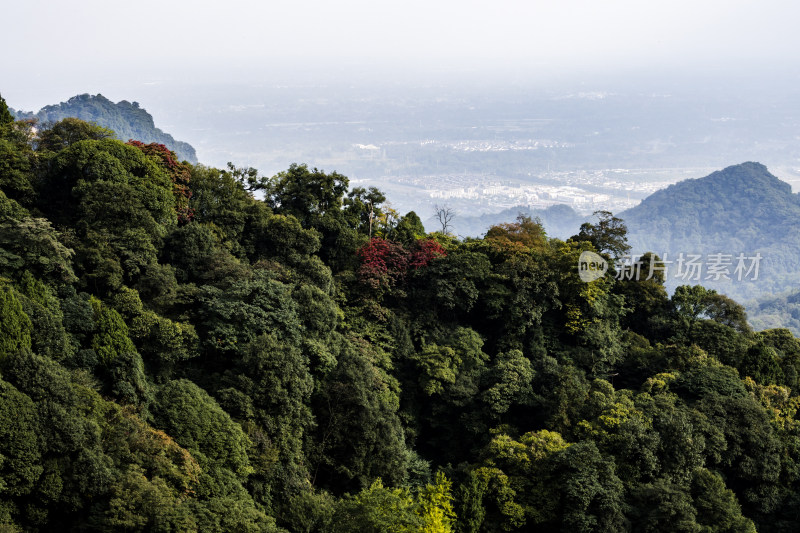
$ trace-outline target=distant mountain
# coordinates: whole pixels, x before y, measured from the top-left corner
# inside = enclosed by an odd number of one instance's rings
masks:
[[[674,262],[682,251],[687,259],[689,254],[701,254],[704,268],[699,281],[671,277],[678,272],[676,263],[668,265],[668,286],[700,283],[740,300],[771,297],[800,289],[800,195],[792,193],[790,186],[773,175],[761,163],[747,162],[717,171],[704,178],[682,181],[647,197],[640,205],[618,214],[627,224],[634,253],[652,251]],[[739,253],[751,258],[760,253],[758,281],[739,281],[734,274]],[[732,280],[715,281],[707,269],[709,262],[708,254],[731,255],[731,264],[726,266]],[[756,315],[758,306],[748,307]]]
[[[176,140],[169,134],[156,127],[152,116],[136,102],[121,101],[116,104],[100,94],[94,95],[82,94],[56,105],[49,105],[36,112],[11,111],[18,119],[27,118],[38,118],[40,122],[55,122],[68,117],[73,117],[92,122],[114,131],[119,139],[125,141],[133,139],[148,143],[157,143],[166,145],[170,150],[174,151],[180,160],[186,160],[192,163],[197,163],[196,151],[190,144]]]
[[[752,303],[748,307],[748,311],[750,322],[756,330],[776,328],[786,328],[791,330],[796,336],[800,334],[800,290],[786,295],[765,299]]]
[[[464,216],[458,213],[453,222],[455,233],[461,236],[482,237],[490,227],[499,224],[514,221],[519,214],[533,218],[537,217],[542,221],[548,236],[562,239],[566,239],[570,236],[576,234],[581,224],[586,221],[587,217],[581,215],[567,205],[555,205],[542,209],[532,209],[526,206],[520,206],[507,209],[497,213],[484,214],[479,216]],[[432,218],[425,221],[426,228],[431,231],[435,231],[439,222]]]

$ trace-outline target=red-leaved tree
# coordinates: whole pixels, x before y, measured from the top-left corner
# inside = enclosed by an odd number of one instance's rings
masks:
[[[361,265],[358,271],[358,277],[361,282],[374,289],[388,289],[395,286],[404,279],[408,271],[425,267],[436,258],[446,255],[445,249],[436,241],[432,239],[424,239],[417,241],[411,246],[411,251],[404,248],[402,244],[381,238],[375,237],[358,250],[358,255],[361,260]]]
[[[447,256],[446,251],[440,243],[433,239],[419,239],[412,246],[409,262],[409,266],[415,270],[427,266],[433,260],[438,257]]]
[[[405,276],[409,262],[409,254],[401,244],[378,237],[374,237],[357,252],[361,262],[358,274],[360,281],[375,289],[392,287]]]

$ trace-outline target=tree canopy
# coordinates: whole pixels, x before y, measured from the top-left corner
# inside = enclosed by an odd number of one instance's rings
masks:
[[[586,283],[578,275],[578,258],[587,251],[618,258],[628,250],[625,221],[605,211],[566,242],[546,235],[539,220],[526,217],[492,227],[482,239],[461,239],[443,232],[426,234],[416,213],[396,214],[380,189],[349,187],[348,177],[298,164],[270,178],[234,165],[221,169],[183,162],[163,144],[115,139],[98,126],[67,118],[39,132],[7,119],[0,109],[0,198],[0,531],[213,531],[418,532],[583,531],[797,531],[800,499],[800,395],[800,341],[784,328],[753,332],[742,306],[718,291],[683,285],[669,295],[662,276],[603,277]],[[647,269],[660,259],[649,253],[636,268]]]

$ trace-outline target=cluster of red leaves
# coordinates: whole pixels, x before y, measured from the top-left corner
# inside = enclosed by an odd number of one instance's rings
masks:
[[[358,250],[358,255],[361,260],[361,265],[358,272],[360,280],[373,288],[378,288],[382,286],[392,286],[405,275],[408,268],[408,253],[401,244],[375,237],[371,239],[368,243]]]
[[[435,258],[446,255],[444,248],[437,242],[431,239],[418,240],[408,251],[402,244],[376,237],[357,251],[358,255],[361,260],[361,265],[358,272],[359,278],[362,282],[373,288],[391,287],[404,278],[409,270],[415,270],[426,266]]]
[[[191,177],[191,167],[186,163],[179,162],[174,153],[168,149],[165,145],[157,143],[152,143],[146,144],[136,140],[129,140],[128,144],[141,150],[144,154],[152,157],[158,160],[170,177],[173,183],[173,194],[176,199],[176,211],[178,216],[179,224],[188,223],[194,216],[193,210],[189,207],[189,200],[192,195],[189,185]]]
[[[414,269],[425,267],[434,259],[438,257],[447,256],[446,251],[439,242],[432,239],[417,240],[412,249],[409,262],[409,266]]]

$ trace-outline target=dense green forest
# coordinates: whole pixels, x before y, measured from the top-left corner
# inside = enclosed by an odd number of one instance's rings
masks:
[[[583,531],[792,532],[800,527],[800,396],[800,341],[783,328],[753,333],[740,304],[702,287],[679,287],[670,298],[659,276],[619,281],[610,274],[588,284],[578,278],[578,256],[586,250],[602,253],[611,263],[627,249],[624,222],[609,215],[579,228],[567,241],[549,237],[538,222],[525,217],[492,227],[484,238],[460,240],[444,234],[426,234],[416,213],[396,214],[378,189],[349,188],[346,176],[297,165],[267,179],[251,168],[213,168],[181,162],[164,145],[115,141],[104,128],[69,118],[33,132],[30,122],[15,122],[0,98],[0,531],[159,531],[426,532]]]
[[[173,136],[156,127],[152,116],[136,102],[122,101],[115,103],[100,94],[95,95],[83,94],[72,97],[68,101],[46,106],[37,112],[11,111],[16,119],[36,119],[42,124],[51,124],[67,118],[75,118],[94,123],[111,130],[116,138],[125,141],[132,139],[147,143],[163,144],[176,153],[179,160],[186,160],[192,163],[197,163],[196,150],[188,143],[175,140]]]

